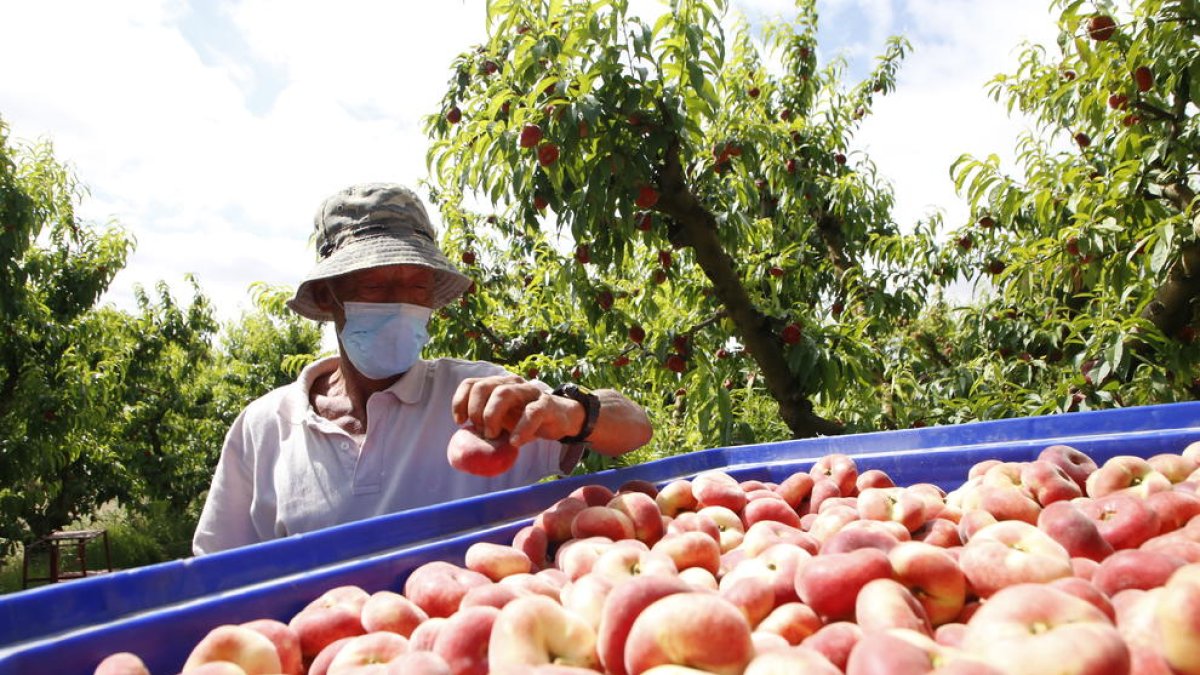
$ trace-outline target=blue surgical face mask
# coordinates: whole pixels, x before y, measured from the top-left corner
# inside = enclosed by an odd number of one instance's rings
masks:
[[[357,370],[368,378],[379,380],[407,372],[416,361],[429,338],[427,326],[432,310],[427,307],[404,303],[378,303],[346,302],[343,306],[346,321],[339,333],[346,355]]]

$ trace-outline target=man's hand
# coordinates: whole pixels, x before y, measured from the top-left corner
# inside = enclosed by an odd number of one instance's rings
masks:
[[[582,405],[576,401],[548,393],[541,387],[513,374],[480,378],[468,378],[460,384],[453,398],[452,406],[454,419],[460,425],[470,422],[485,439],[498,440],[507,432],[509,444],[519,447],[537,438],[556,440],[579,433],[583,425],[586,413]]]

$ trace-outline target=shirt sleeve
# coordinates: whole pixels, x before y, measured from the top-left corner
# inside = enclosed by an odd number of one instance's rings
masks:
[[[252,472],[246,457],[247,447],[245,429],[247,412],[243,410],[228,432],[198,524],[193,540],[193,553],[197,556],[255,543],[260,540],[253,525],[251,514],[254,482]]]

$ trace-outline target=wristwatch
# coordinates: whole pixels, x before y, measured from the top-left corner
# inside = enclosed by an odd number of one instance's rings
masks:
[[[585,415],[583,426],[577,435],[560,438],[561,443],[576,443],[584,441],[593,432],[600,410],[600,400],[592,391],[585,387],[572,383],[564,383],[553,389],[552,394],[577,401],[584,407]]]

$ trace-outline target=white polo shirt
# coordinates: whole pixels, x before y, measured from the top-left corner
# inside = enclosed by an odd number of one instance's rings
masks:
[[[368,427],[361,448],[347,432],[316,413],[308,401],[313,381],[338,367],[337,356],[308,365],[295,382],[267,394],[248,405],[229,430],[193,540],[193,553],[200,555],[367,518],[527,484],[560,472],[564,446],[556,441],[538,440],[523,446],[513,469],[496,477],[479,477],[457,471],[448,464],[446,449],[450,438],[457,428],[452,416],[452,397],[459,383],[465,378],[507,374],[504,369],[494,364],[453,359],[422,360],[388,389],[371,395],[367,402]]]

